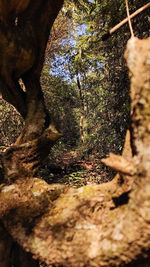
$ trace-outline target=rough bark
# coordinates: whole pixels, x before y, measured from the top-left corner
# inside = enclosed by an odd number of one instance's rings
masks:
[[[58,132],[51,124],[50,117],[46,109],[40,84],[40,76],[44,59],[45,50],[50,30],[57,15],[63,3],[63,0],[38,0],[34,1],[28,0],[0,0],[0,88],[0,94],[4,99],[15,107],[23,117],[25,121],[22,133],[17,140],[15,144],[6,150],[2,158],[3,171],[0,168],[0,183],[5,176],[5,182],[11,182],[19,177],[22,177],[34,175],[42,162],[47,156],[52,146],[61,135]],[[39,263],[33,260],[31,255],[22,250],[22,248],[15,243],[4,228],[0,226],[0,266],[4,267],[15,266],[20,266],[24,267],[28,266],[39,266]],[[20,77],[23,82],[23,86],[19,83]],[[5,205],[4,201],[1,207]]]
[[[4,164],[5,179],[9,179],[21,176],[34,175],[44,159],[48,154],[51,147],[61,135],[58,132],[51,124],[50,116],[45,106],[43,95],[40,83],[40,77],[43,64],[46,46],[48,39],[50,30],[57,15],[63,3],[63,0],[47,0],[27,1],[14,0],[6,1],[0,1],[0,55],[1,59],[0,64],[0,90],[3,98],[15,107],[20,113],[25,120],[23,129],[15,144],[4,153],[3,166]],[[19,82],[20,77],[24,84],[23,89]],[[43,148],[41,152],[41,147]]]
[[[140,40],[133,38],[128,43],[126,53],[127,62],[131,75],[132,120],[134,143],[137,153],[132,162],[134,172],[130,173],[133,184],[127,185],[131,177],[122,174],[122,170],[119,166],[115,167],[120,173],[112,181],[105,184],[85,186],[78,189],[72,188],[67,188],[62,185],[47,185],[44,181],[34,178],[18,179],[11,185],[1,185],[0,192],[0,217],[6,228],[14,239],[19,243],[24,250],[33,254],[34,258],[40,260],[49,265],[74,267],[91,266],[123,266],[133,262],[133,266],[142,266],[137,263],[143,258],[148,258],[150,251],[150,151],[149,147],[150,139],[149,127],[150,119],[150,103],[149,99],[150,83],[150,38],[146,40]]]
[[[18,144],[18,141],[4,152],[3,157],[3,164],[5,172],[5,180],[9,181],[17,179],[19,177],[23,177],[34,176],[37,172],[39,168],[44,161],[47,157],[49,153],[50,148],[54,145],[56,141],[61,135],[54,127],[50,126],[44,132],[40,137],[22,144]]]
[[[0,243],[0,266],[3,267],[12,266],[31,267],[38,267],[39,265],[38,261],[37,261],[33,259],[31,254],[24,251],[12,238],[8,232],[7,232],[2,223],[0,223],[0,238],[1,236]]]

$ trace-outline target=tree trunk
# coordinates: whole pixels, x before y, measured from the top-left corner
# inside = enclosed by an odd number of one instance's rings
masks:
[[[37,261],[33,259],[31,254],[24,251],[12,238],[8,233],[2,224],[1,222],[0,225],[0,237],[1,235],[0,244],[0,266],[3,267],[12,266],[31,267],[38,267],[39,265],[38,261]]]
[[[40,83],[40,77],[43,64],[46,46],[48,39],[50,30],[57,15],[62,5],[63,0],[56,0],[54,3],[52,0],[42,1],[44,0],[31,1],[27,0],[25,1],[13,0],[10,4],[5,1],[0,1],[0,6],[1,10],[6,10],[1,16],[2,21],[0,25],[0,37],[1,41],[0,52],[1,59],[0,66],[0,88],[3,98],[15,107],[21,114],[25,121],[21,134],[14,145],[7,149],[3,156],[3,162],[5,179],[9,180],[19,177],[34,175],[49,153],[50,149],[61,135],[51,124],[50,116],[45,106],[43,95]],[[19,82],[20,77],[24,83],[24,87],[22,88]]]
[[[85,137],[85,131],[84,126],[85,120],[84,99],[82,90],[80,81],[78,73],[77,73],[76,77],[79,94],[80,106],[80,137],[82,145],[84,145]]]
[[[50,149],[56,141],[61,136],[50,121],[50,117],[46,109],[40,83],[40,76],[44,60],[45,50],[51,27],[63,3],[63,0],[38,0],[34,1],[28,0],[16,0],[6,1],[0,0],[0,89],[0,94],[4,99],[15,107],[23,117],[25,121],[23,129],[15,144],[6,150],[2,156],[2,160],[3,170],[0,169],[0,182],[4,181],[10,183],[19,177],[33,176],[38,170],[40,166],[49,153]],[[2,225],[0,225],[0,267],[6,267],[15,266],[22,267],[39,266],[38,262],[32,259],[31,254],[26,252],[15,242]],[[5,201],[1,204],[0,209],[6,205]],[[20,78],[23,82],[23,88],[19,83]]]
[[[50,265],[72,267],[81,266],[108,266],[126,266],[131,263],[135,266],[140,266],[141,259],[149,257],[150,249],[150,151],[149,147],[150,139],[149,129],[150,113],[150,103],[149,99],[150,81],[150,69],[149,65],[150,45],[150,37],[146,40],[140,40],[133,38],[128,43],[126,53],[127,64],[131,73],[132,122],[134,142],[137,151],[137,155],[129,162],[117,156],[113,164],[114,157],[107,161],[107,165],[116,166],[119,172],[113,181],[100,185],[91,185],[78,188],[66,188],[66,186],[57,184],[49,185],[45,182],[39,179],[34,178],[18,179],[11,185],[1,185],[0,192],[0,216],[7,230],[23,249],[33,254],[35,258]],[[130,171],[126,172],[126,166],[130,166]],[[136,93],[132,93],[133,88]]]

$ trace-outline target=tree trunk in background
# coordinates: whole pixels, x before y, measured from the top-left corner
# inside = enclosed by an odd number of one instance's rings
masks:
[[[7,230],[23,249],[33,254],[35,258],[49,265],[71,267],[98,266],[126,266],[130,263],[138,267],[142,266],[141,259],[149,257],[150,249],[150,150],[149,146],[150,142],[149,126],[150,116],[150,103],[149,99],[150,81],[149,54],[150,56],[150,38],[146,40],[140,40],[133,38],[128,43],[126,53],[126,58],[129,69],[132,74],[131,81],[132,109],[132,123],[134,139],[134,144],[136,147],[137,155],[129,161],[120,156],[109,157],[107,164],[119,170],[119,174],[112,181],[105,184],[84,186],[80,188],[69,188],[64,185],[58,184],[49,185],[40,179],[27,177],[26,179],[20,178],[10,185],[1,185],[0,192],[0,217]],[[136,93],[132,96],[132,88]]]
[[[84,98],[81,85],[80,80],[78,72],[76,76],[78,90],[79,92],[80,108],[80,125],[79,123],[80,127],[80,137],[82,145],[84,145],[85,137],[85,131],[84,127],[85,117],[85,111],[84,102]]]

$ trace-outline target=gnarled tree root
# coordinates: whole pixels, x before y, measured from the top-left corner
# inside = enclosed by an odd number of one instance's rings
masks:
[[[41,165],[47,157],[50,151],[50,149],[62,135],[51,125],[48,129],[46,129],[42,135],[38,138],[23,144],[19,145],[13,145],[7,149],[6,150],[3,154],[3,155],[2,159],[5,173],[5,178],[7,181],[11,181],[16,179],[19,177],[23,177],[34,176],[35,174],[38,170]]]

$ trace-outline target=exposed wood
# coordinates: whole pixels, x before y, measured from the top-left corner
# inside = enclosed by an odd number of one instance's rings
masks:
[[[133,163],[127,161],[123,156],[117,155],[113,153],[110,153],[108,158],[100,160],[105,164],[105,165],[115,170],[124,174],[126,174],[132,176],[134,175],[134,167]]]

